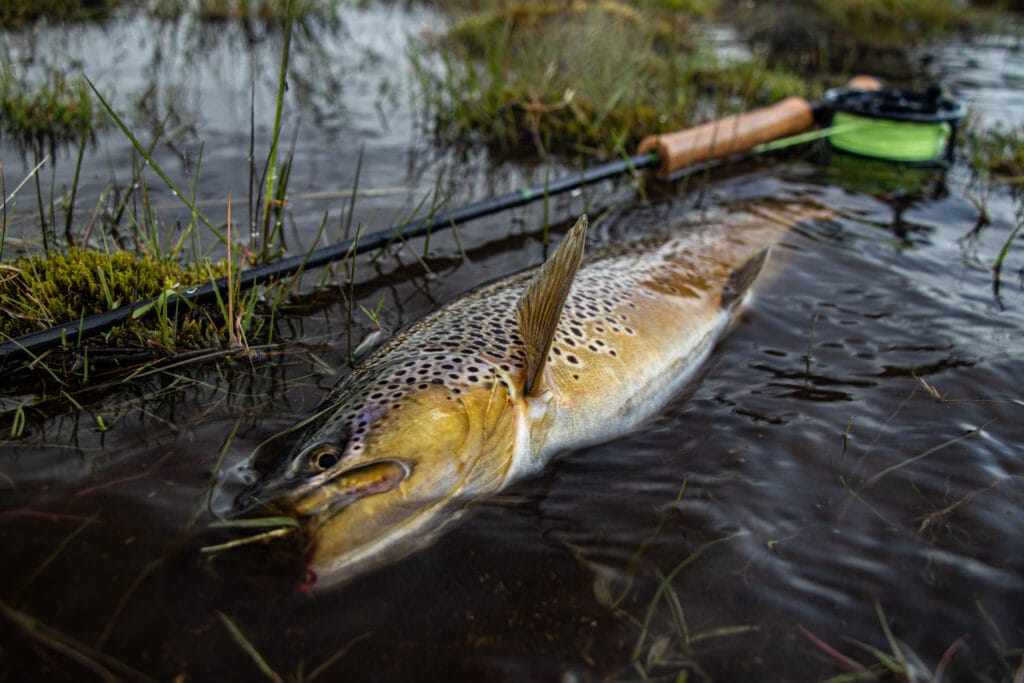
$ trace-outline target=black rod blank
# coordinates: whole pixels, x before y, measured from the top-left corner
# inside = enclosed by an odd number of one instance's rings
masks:
[[[398,238],[408,239],[461,224],[471,220],[521,206],[543,197],[561,193],[659,163],[657,154],[650,153],[608,163],[538,186],[529,187],[455,209],[434,214],[411,222],[316,249],[306,254],[289,257],[243,271],[237,277],[238,287],[245,289],[272,279],[323,266],[349,256],[383,248]],[[156,297],[132,303],[0,343],[0,365],[36,356],[41,352],[72,342],[77,343],[129,321],[135,316],[142,317],[152,311],[160,297]],[[168,309],[184,302],[200,306],[212,302],[228,289],[228,277],[224,277],[178,292],[166,299]]]

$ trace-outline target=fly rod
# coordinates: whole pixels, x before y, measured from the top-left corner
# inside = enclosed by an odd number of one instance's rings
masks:
[[[738,155],[809,130],[837,105],[837,96],[827,96],[814,104],[800,97],[789,97],[775,104],[680,131],[644,138],[635,156],[602,164],[542,185],[528,187],[451,210],[446,210],[403,224],[312,250],[306,254],[289,257],[243,271],[234,278],[239,288],[246,288],[387,246],[395,241],[413,238],[527,204],[539,198],[558,194],[633,171],[657,166],[656,173],[659,177],[668,177],[699,164]],[[223,277],[198,286],[132,303],[0,343],[0,365],[36,356],[45,351],[70,344],[79,345],[84,340],[149,313],[162,296],[169,312],[181,304],[191,306],[208,304],[228,289],[228,277]],[[837,92],[866,93],[880,90],[880,83],[872,77],[856,77]]]

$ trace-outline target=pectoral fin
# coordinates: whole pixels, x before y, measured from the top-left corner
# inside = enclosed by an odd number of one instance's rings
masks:
[[[534,390],[542,371],[552,344],[559,319],[576,273],[582,260],[588,223],[587,216],[582,215],[551,256],[536,272],[527,285],[517,305],[517,318],[526,349],[527,367],[524,395],[530,395]]]
[[[723,309],[731,309],[741,300],[761,271],[767,260],[770,250],[766,248],[756,254],[731,273],[721,295],[721,305]]]

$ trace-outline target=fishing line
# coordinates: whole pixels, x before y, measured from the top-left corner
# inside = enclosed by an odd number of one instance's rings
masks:
[[[894,161],[917,162],[928,162],[943,158],[952,135],[952,127],[948,122],[926,123],[912,123],[882,119],[873,119],[843,112],[835,112],[833,119],[834,128],[846,125],[847,129],[833,134],[829,137],[830,144],[837,149],[863,156]]]
[[[935,85],[922,93],[909,92],[896,89],[884,90],[865,90],[838,88],[825,93],[823,103],[832,112],[831,127],[851,126],[847,129],[829,136],[829,144],[835,149],[856,155],[889,161],[922,164],[942,164],[951,160],[957,125],[965,113],[963,105],[941,95],[941,90]]]

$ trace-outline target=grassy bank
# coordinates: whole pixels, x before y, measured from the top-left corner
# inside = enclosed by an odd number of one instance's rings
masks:
[[[505,153],[544,153],[552,151],[607,156],[632,148],[645,135],[681,128],[711,117],[813,90],[815,85],[755,59],[727,59],[717,55],[705,37],[714,4],[650,2],[632,4],[605,0],[598,2],[547,2],[491,4],[469,15],[456,11],[452,29],[434,38],[414,56],[417,78],[430,127],[437,140],[447,143],[481,142]]]
[[[914,49],[979,23],[985,14],[957,1],[892,3],[887,0],[845,0],[838,2],[763,3],[653,0],[633,3],[605,0],[495,2],[483,0],[466,9],[465,3],[442,3],[452,17],[451,28],[425,42],[412,56],[429,130],[442,144],[481,142],[505,154],[581,153],[607,157],[631,148],[646,135],[687,127],[713,118],[772,102],[788,95],[815,95],[855,73],[868,72],[910,85],[915,76]],[[715,40],[725,26],[735,26],[736,37]]]
[[[74,21],[99,19],[108,16],[110,12],[121,4],[119,0],[5,0],[0,5],[0,27],[7,29],[19,29],[42,19],[53,21]]]
[[[50,149],[86,137],[91,137],[102,121],[94,106],[87,83],[79,76],[71,76],[54,69],[42,80],[32,80],[26,77],[23,66],[8,62],[0,65],[0,138],[12,139],[22,148],[32,150]]]
[[[147,256],[138,256],[127,251],[106,252],[76,248],[65,252],[23,258],[0,267],[0,336],[15,338],[86,316],[111,310],[123,305],[182,290],[228,273],[227,261],[181,265],[177,260]],[[219,347],[223,321],[214,313],[196,308],[177,316],[158,310],[153,322],[134,320],[128,325],[112,329],[105,342],[115,346],[153,346],[165,349]]]
[[[179,187],[151,154],[162,141],[163,125],[157,125],[153,140],[142,143],[119,113],[84,76],[76,79],[53,70],[49,82],[32,84],[27,61],[19,72],[9,63],[0,74],[0,133],[40,163],[26,179],[3,179],[5,198],[0,216],[0,314],[0,340],[6,341],[125,306],[148,301],[127,321],[90,340],[66,338],[65,345],[78,352],[92,348],[142,348],[167,355],[193,349],[245,347],[258,333],[260,343],[272,338],[276,307],[284,300],[287,284],[242,291],[235,277],[244,267],[272,260],[280,252],[291,158],[278,150],[288,69],[291,31],[296,9],[289,3],[233,3],[248,15],[266,4],[265,20],[279,22],[284,37],[271,142],[262,161],[255,153],[255,125],[250,134],[251,228],[244,231],[244,241],[234,237],[229,196],[225,223],[215,224],[196,206],[202,155],[190,160],[189,187]],[[128,183],[112,181],[91,209],[80,206],[93,199],[78,196],[78,180],[88,142],[99,124],[119,129],[135,153]],[[79,142],[75,172],[70,186],[45,188],[39,170],[55,163],[55,148],[70,141]],[[8,220],[13,217],[7,200],[17,194],[22,207],[36,207],[41,240],[30,243],[10,240]],[[173,295],[222,276],[229,276],[229,288],[220,292],[214,305],[194,307]],[[167,189],[191,213],[190,221],[170,223],[157,213],[151,193],[155,188],[161,196]],[[296,2],[302,9],[336,7],[332,2]],[[210,257],[211,249],[226,247],[227,259]],[[228,3],[205,3],[196,9],[227,8]],[[25,255],[12,261],[11,252],[16,246]]]

